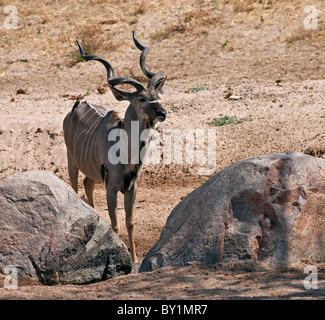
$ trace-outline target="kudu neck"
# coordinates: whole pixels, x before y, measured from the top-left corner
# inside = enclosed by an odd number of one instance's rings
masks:
[[[133,170],[135,166],[136,166],[142,162],[139,158],[142,149],[146,142],[142,140],[141,134],[145,129],[149,129],[151,126],[149,120],[139,116],[134,107],[130,104],[126,111],[124,119],[124,129],[127,135],[127,139],[128,147],[127,145],[128,153],[128,165],[125,166],[130,168],[128,169],[124,168],[127,170]]]
[[[125,113],[124,122],[124,129],[127,133],[131,135],[131,126],[132,122],[138,122],[139,127],[140,131],[140,135],[142,130],[147,129],[151,127],[150,122],[146,117],[146,116],[142,114],[137,114],[141,111],[137,112],[136,109],[132,106],[134,105],[130,104],[127,109]]]

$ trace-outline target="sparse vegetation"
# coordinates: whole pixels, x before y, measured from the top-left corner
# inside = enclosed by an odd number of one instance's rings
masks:
[[[225,47],[228,45],[228,40],[227,40],[223,43],[222,44],[222,45],[220,46]]]
[[[257,66],[261,66],[262,64],[263,63],[259,60],[254,63],[255,68]]]
[[[228,116],[222,116],[224,117],[215,118],[211,121],[208,123],[214,126],[221,126],[229,124],[236,124],[234,125],[247,121],[252,121],[252,119],[251,117],[247,117],[238,119],[236,117]]]
[[[206,87],[202,86],[197,87],[189,88],[189,91],[193,93],[196,92],[206,89]]]

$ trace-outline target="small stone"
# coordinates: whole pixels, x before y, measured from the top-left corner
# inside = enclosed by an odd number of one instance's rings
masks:
[[[107,91],[105,88],[101,87],[100,87],[97,89],[99,94],[105,94]]]
[[[224,97],[224,99],[229,99],[229,97],[233,95],[233,92],[232,91],[228,91]]]
[[[230,96],[229,96],[228,100],[237,100],[241,99],[241,96],[236,95],[232,95]]]
[[[18,89],[16,93],[19,94],[27,94],[27,91],[24,89]]]

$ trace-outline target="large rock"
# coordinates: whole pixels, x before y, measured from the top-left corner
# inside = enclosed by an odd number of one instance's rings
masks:
[[[199,261],[205,264],[212,264],[223,261],[249,260],[258,261],[268,267],[280,267],[298,263],[302,260],[312,263],[325,261],[325,160],[298,153],[289,152],[287,153],[273,154],[240,161],[215,174],[205,183],[191,193],[173,209],[162,232],[159,240],[149,252],[141,265],[140,271],[147,271],[166,266],[182,266],[191,261]]]
[[[0,272],[3,272],[5,266],[14,265],[18,270],[18,277],[37,279],[45,284],[60,283],[73,283],[78,284],[87,283],[129,273],[132,268],[131,258],[124,244],[106,222],[99,217],[95,210],[79,198],[75,193],[72,188],[51,173],[44,171],[32,171],[18,174],[0,181]]]

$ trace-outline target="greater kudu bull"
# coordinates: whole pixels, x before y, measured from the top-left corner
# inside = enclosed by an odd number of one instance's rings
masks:
[[[95,55],[85,55],[80,44],[77,40],[81,56],[85,60],[96,60],[102,63],[107,71],[107,80],[110,88],[117,101],[127,100],[131,103],[126,110],[124,120],[120,119],[116,112],[108,111],[105,107],[92,105],[85,101],[81,102],[77,101],[65,118],[63,125],[64,137],[67,149],[68,170],[72,186],[76,193],[78,192],[78,176],[79,170],[85,175],[84,186],[89,204],[94,207],[93,193],[96,181],[104,181],[106,186],[107,204],[112,226],[115,232],[119,233],[119,223],[117,215],[117,191],[124,193],[124,203],[126,215],[126,225],[128,233],[131,256],[133,263],[137,263],[134,241],[134,233],[133,210],[137,187],[137,181],[142,165],[142,158],[132,162],[132,148],[131,141],[136,143],[139,152],[146,142],[139,139],[143,130],[153,128],[157,121],[163,122],[166,117],[166,111],[157,100],[163,88],[166,78],[162,73],[154,73],[148,70],[145,63],[146,56],[149,52],[149,48],[141,45],[136,38],[133,31],[133,37],[136,47],[142,51],[140,58],[141,69],[149,80],[147,88],[144,88],[136,79],[125,77],[116,78],[113,68],[105,59]],[[126,131],[127,139],[120,138],[120,144],[127,144],[126,148],[128,157],[127,163],[110,161],[109,150],[117,142],[109,141],[108,137],[112,130]],[[118,84],[127,84],[132,86],[137,90],[134,92],[127,92],[117,88]],[[139,131],[131,137],[131,122],[137,122]]]

